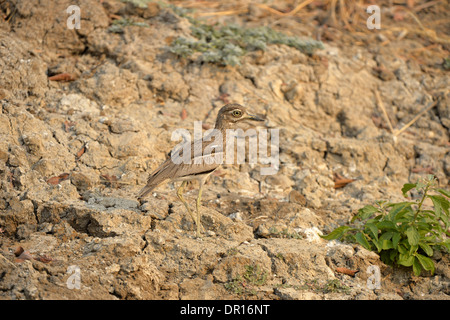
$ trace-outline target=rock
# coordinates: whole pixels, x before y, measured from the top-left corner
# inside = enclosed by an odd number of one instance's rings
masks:
[[[119,135],[111,135],[108,140],[110,147],[111,153],[113,157],[119,159],[123,159],[135,156],[139,156],[144,157],[148,155],[151,150],[145,142],[147,137],[145,133],[141,131],[142,132],[125,132]]]
[[[252,228],[241,221],[234,221],[229,218],[222,215],[214,210],[205,210],[202,215],[202,223],[205,229],[212,231],[220,237],[230,240],[244,242],[242,241],[247,241],[253,238]]]
[[[3,75],[0,80],[0,86],[2,89],[2,95],[7,99],[15,98],[18,99],[23,99],[29,96],[42,97],[47,89],[47,78],[45,72],[46,68],[45,64],[33,51],[32,47],[26,42],[17,37],[12,37],[10,34],[0,31],[0,67]]]
[[[94,211],[90,213],[89,220],[89,224],[87,230],[90,235],[98,237],[113,237],[119,235],[125,234],[131,230],[144,233],[150,228],[151,222],[151,218],[148,216],[142,216],[133,211],[121,209],[113,209],[106,212],[101,211],[97,212]]]
[[[163,98],[170,98],[176,101],[184,101],[188,98],[189,94],[189,87],[186,83],[181,74],[175,71],[170,71],[173,67],[166,65],[167,67],[164,73],[160,73],[160,72],[153,74],[151,79],[148,85],[155,92],[159,92]]]
[[[302,290],[297,290],[293,288],[278,288],[275,290],[275,294],[281,298],[283,300],[322,300],[322,298],[319,294],[312,292],[306,292]]]
[[[47,202],[43,204],[38,206],[36,216],[40,224],[47,223],[55,224],[60,222],[62,216],[65,209],[65,206],[61,205],[60,203],[54,202]]]
[[[306,204],[306,200],[304,196],[298,191],[296,190],[292,190],[289,194],[289,202],[291,203],[295,203],[299,204],[303,206]]]
[[[114,106],[122,106],[127,105],[134,101],[138,100],[139,96],[136,84],[137,80],[137,75],[125,69],[121,69],[110,63],[106,63],[99,68],[93,77],[81,80],[77,84],[80,91],[87,96],[95,98],[103,104]],[[97,90],[95,89],[102,86],[103,90]]]
[[[153,265],[147,256],[139,256],[125,259],[120,265],[120,269],[113,281],[114,292],[123,299],[154,299],[157,295],[160,283],[164,278],[163,274]]]
[[[187,279],[183,281],[180,285],[180,299],[183,300],[202,299],[207,300],[220,299],[224,294],[225,289],[221,286],[213,283],[213,280],[211,276],[208,276],[206,280],[198,278],[194,279]]]
[[[274,189],[278,191],[284,192],[285,190],[289,190],[294,184],[292,180],[283,174],[279,173],[275,175],[270,175],[265,178],[264,180],[265,182],[269,187]]]
[[[76,112],[82,114],[97,115],[100,113],[100,109],[96,102],[92,101],[84,96],[80,94],[69,94],[63,96],[60,101],[59,109],[64,112],[69,112],[67,111]]]
[[[215,268],[212,274],[215,281],[224,283],[242,277],[248,267],[260,268],[259,271],[261,274],[265,273],[269,279],[271,277],[270,260],[265,251],[261,247],[250,244],[251,245],[242,245],[230,252],[226,257],[222,258]]]
[[[118,134],[121,134],[125,132],[135,132],[139,131],[133,123],[132,121],[128,120],[118,119],[116,119],[111,122],[110,127],[111,132]]]
[[[302,99],[304,95],[304,93],[303,88],[299,85],[294,83],[284,88],[284,95],[285,99],[291,103],[300,102]]]
[[[373,74],[380,78],[380,79],[384,81],[388,81],[393,79],[395,78],[395,74],[392,71],[381,65],[382,66],[374,67],[373,70]]]
[[[76,186],[78,191],[83,192],[89,189],[93,186],[93,182],[92,181],[87,175],[80,173],[74,172],[73,174],[72,172],[70,179],[71,179],[71,183],[75,185]]]
[[[8,209],[4,211],[0,214],[0,224],[4,232],[11,235],[15,233],[20,225],[24,224],[29,225],[36,225],[37,222],[34,213],[34,206],[31,200],[25,200],[21,201],[17,198],[14,198],[8,201]]]
[[[325,251],[323,247],[318,247],[305,240],[275,239],[262,239],[257,241],[272,260],[273,265],[272,270],[278,277],[284,279],[288,283],[295,281],[318,278],[319,274],[321,278],[334,279],[334,274],[327,265],[324,256]]]
[[[16,237],[20,240],[22,240],[30,238],[31,234],[36,231],[36,224],[22,224],[18,226],[16,232]]]

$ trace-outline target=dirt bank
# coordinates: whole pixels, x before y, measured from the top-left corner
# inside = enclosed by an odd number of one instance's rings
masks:
[[[81,11],[81,29],[68,29],[66,8],[75,1],[10,1],[0,1],[0,299],[449,299],[450,274],[448,254],[435,254],[436,272],[416,277],[408,270],[385,266],[377,255],[359,246],[325,241],[317,236],[349,221],[359,208],[376,200],[402,200],[401,186],[433,172],[443,187],[448,188],[450,179],[450,101],[448,61],[449,47],[449,8],[444,2],[425,7],[425,1],[413,1],[416,15],[424,29],[412,17],[404,13],[408,5],[382,6],[382,30],[364,30],[366,11],[357,13],[362,23],[346,26],[338,14],[334,24],[327,1],[317,1],[293,16],[276,14],[294,9],[293,1],[259,4],[251,2],[211,2],[200,9],[193,0],[183,4],[197,10],[189,14],[207,23],[234,23],[244,27],[267,26],[292,36],[318,38],[325,46],[311,55],[284,44],[269,44],[265,50],[248,51],[237,66],[223,66],[198,60],[196,56],[181,58],[168,49],[175,37],[191,37],[192,20],[167,5],[152,2],[145,8],[117,0],[75,0]],[[260,165],[228,165],[213,173],[203,193],[202,221],[207,232],[201,240],[195,239],[194,226],[176,196],[174,184],[161,185],[142,205],[135,197],[151,171],[159,165],[177,142],[171,141],[172,132],[179,127],[192,130],[194,121],[203,120],[206,128],[214,123],[217,112],[227,101],[240,103],[266,117],[265,128],[280,128],[280,167],[277,175],[261,176]],[[436,104],[399,135],[393,136],[380,104],[384,106],[394,129],[399,130],[430,104]],[[372,290],[367,284],[371,264],[381,271],[381,289]],[[185,196],[193,207],[198,185],[193,182]],[[335,189],[336,175],[355,180],[343,188]],[[360,271],[353,277],[335,271],[342,267]],[[13,253],[21,246],[26,256]],[[213,14],[229,10],[236,14]]]

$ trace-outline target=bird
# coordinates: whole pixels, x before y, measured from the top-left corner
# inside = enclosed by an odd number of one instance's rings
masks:
[[[172,151],[170,155],[176,154],[179,156],[172,156],[167,159],[156,169],[149,175],[147,183],[138,194],[137,198],[141,201],[158,186],[164,182],[169,181],[174,182],[181,181],[181,185],[177,188],[177,196],[184,205],[196,227],[196,237],[200,239],[202,230],[200,209],[202,192],[203,186],[208,177],[220,166],[225,158],[226,142],[226,130],[236,128],[237,124],[241,122],[249,121],[264,122],[264,119],[248,112],[246,108],[239,104],[233,103],[228,103],[219,110],[216,120],[214,129],[200,141],[195,139],[193,142],[186,141],[191,145],[182,145],[188,149],[180,148]],[[196,179],[199,183],[199,189],[196,204],[196,216],[191,210],[183,195],[187,182]],[[223,161],[208,161],[203,153],[208,146],[211,146],[211,141],[212,135],[220,131],[222,138],[222,144],[218,144],[219,147],[214,150],[214,155]],[[182,159],[183,152],[190,148],[190,161],[173,161]],[[201,154],[195,152],[200,146],[202,150]]]

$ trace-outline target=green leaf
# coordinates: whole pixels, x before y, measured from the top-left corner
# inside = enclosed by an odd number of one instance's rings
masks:
[[[433,229],[433,225],[430,224],[425,222],[419,222],[418,221],[417,226],[419,229],[419,234],[424,235],[431,231]]]
[[[371,239],[371,241],[376,247],[378,252],[381,252],[382,251],[382,247],[380,241],[379,241],[376,239]]]
[[[324,239],[329,240],[339,239],[342,238],[343,235],[349,231],[353,230],[357,230],[356,229],[348,226],[343,226],[339,227],[334,230],[327,235],[324,235],[320,236]]]
[[[357,242],[360,244],[365,248],[369,250],[371,250],[371,247],[366,237],[362,232],[358,232],[355,236]]]
[[[449,198],[450,198],[450,191],[443,189],[439,189],[441,188],[435,190],[439,192],[440,192],[440,193]]]
[[[405,254],[400,253],[397,263],[401,265],[409,267],[410,266],[413,264],[414,260],[415,257],[413,255]]]
[[[391,261],[396,261],[396,259],[398,255],[398,251],[394,250],[390,250],[390,252],[389,257]]]
[[[391,239],[394,233],[392,232],[387,232],[383,234],[382,234],[379,239],[381,249],[383,250],[387,250],[395,248],[394,247],[392,242]]]
[[[381,242],[381,247],[384,251],[385,250],[393,249],[393,245],[391,240],[380,240]]]
[[[364,220],[368,218],[374,214],[374,213],[379,212],[379,209],[375,207],[372,205],[367,205],[362,208],[358,210],[358,214],[352,220],[353,222],[355,218],[360,218],[358,219]]]
[[[450,205],[448,200],[442,196],[438,195],[432,195],[428,196],[432,201],[435,208],[437,218],[438,217],[440,217],[440,210],[443,210],[448,217],[449,213],[449,209]],[[439,209],[439,214],[438,212]]]
[[[407,197],[407,194],[406,193],[410,190],[416,187],[416,184],[412,184],[408,183],[406,184],[404,184],[403,188],[401,190],[403,194],[404,197]]]
[[[407,238],[410,245],[411,246],[416,246],[418,245],[420,236],[416,228],[412,226],[410,226],[406,231]]]
[[[394,232],[388,231],[389,232],[384,232],[380,237],[379,239],[382,241],[383,240],[390,240],[394,234]]]
[[[399,203],[395,203],[389,206],[391,207],[389,214],[387,215],[387,219],[391,221],[392,221],[399,218],[405,214],[410,210],[411,205],[416,204],[413,202],[403,202]]]
[[[423,242],[419,242],[419,245],[422,250],[429,256],[432,256],[433,254],[433,249],[427,244]]]
[[[394,232],[393,237],[392,235],[392,240],[393,248],[396,249],[401,238],[401,234],[397,232]]]
[[[447,250],[448,251],[450,252],[450,239],[446,239],[446,240],[440,243],[440,245],[443,245]]]
[[[376,227],[381,230],[396,230],[396,228],[395,224],[391,221],[381,221],[376,224]]]
[[[417,245],[415,246],[411,246],[409,252],[409,254],[413,254],[418,250],[419,246]]]
[[[372,223],[366,223],[366,228],[368,228],[371,232],[374,238],[378,240],[378,229],[376,225]]]
[[[434,274],[435,268],[433,260],[432,260],[429,258],[420,254],[416,253],[415,256],[418,260],[423,268],[424,269],[430,271],[431,271],[432,274]],[[413,267],[414,269],[414,265],[413,263]]]
[[[419,276],[421,272],[421,265],[418,259],[413,256],[413,263],[412,263],[414,274],[417,276]]]
[[[380,252],[380,257],[383,262],[387,264],[392,265],[392,261],[393,263],[395,260],[391,258],[391,253],[396,251],[392,250],[385,250]]]
[[[398,244],[398,250],[400,254],[408,254],[408,250],[407,249],[404,245],[400,244],[399,246]]]
[[[426,182],[421,180],[420,182],[419,180],[416,184],[416,189],[419,190],[424,189],[427,185],[427,183]]]

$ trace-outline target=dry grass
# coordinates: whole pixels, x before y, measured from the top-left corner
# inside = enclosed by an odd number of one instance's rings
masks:
[[[366,28],[366,21],[369,15],[366,11],[368,6],[375,3],[382,7],[382,31],[390,35],[396,34],[397,40],[408,35],[419,35],[435,43],[450,44],[450,37],[444,34],[439,34],[432,28],[439,24],[448,23],[448,19],[443,19],[426,24],[419,19],[418,12],[435,7],[443,12],[448,11],[448,2],[444,0],[427,1],[423,0],[387,0],[381,1],[359,0],[311,0],[295,1],[296,5],[286,10],[281,9],[276,1],[273,5],[251,1],[247,2],[239,1],[201,1],[189,0],[187,1],[174,1],[173,4],[186,8],[195,9],[194,17],[211,17],[235,15],[249,14],[251,6],[259,8],[275,18],[300,16],[303,18],[317,14],[318,10],[326,13],[328,17],[326,24],[336,28],[343,28],[350,32],[372,32]]]
[[[398,136],[413,124],[424,114],[432,108],[437,105],[438,101],[437,100],[431,102],[420,112],[410,121],[406,124],[400,129],[394,129],[387,112],[383,102],[378,91],[379,90],[375,90],[375,97],[377,101],[377,105],[379,106],[382,111],[388,126],[393,136],[396,137]]]

